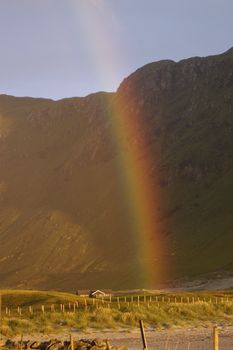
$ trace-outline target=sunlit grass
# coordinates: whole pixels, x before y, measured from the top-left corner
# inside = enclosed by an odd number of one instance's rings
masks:
[[[125,328],[129,329],[138,327],[139,320],[143,320],[145,325],[154,328],[166,328],[174,326],[200,326],[216,324],[232,324],[233,320],[233,307],[232,292],[197,292],[159,293],[156,295],[143,295],[139,296],[133,295],[112,297],[112,302],[109,300],[95,300],[78,296],[74,294],[51,291],[6,290],[1,291],[2,299],[2,335],[11,336],[18,334],[35,334],[39,333],[43,334],[62,333],[83,330],[90,328],[97,329],[114,329]],[[65,305],[65,311],[60,308],[61,304]],[[44,313],[41,306],[44,305]],[[32,307],[32,312],[30,312],[30,307]],[[54,309],[50,308],[54,305]]]
[[[207,303],[185,304],[158,304],[152,303],[149,305],[143,303],[138,306],[137,304],[124,305],[120,305],[120,310],[116,304],[110,308],[105,306],[97,308],[90,306],[86,310],[81,309],[74,313],[62,313],[58,312],[38,313],[28,316],[8,317],[4,316],[2,320],[2,333],[7,336],[24,333],[29,334],[41,333],[46,334],[83,330],[88,328],[99,329],[106,329],[131,328],[138,327],[139,320],[143,320],[146,326],[157,328],[166,328],[174,326],[201,326],[215,324],[232,324],[233,320],[233,303],[225,304],[211,304]]]

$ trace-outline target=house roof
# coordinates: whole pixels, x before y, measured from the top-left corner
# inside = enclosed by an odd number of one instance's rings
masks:
[[[78,290],[77,289],[76,294],[81,295],[93,295],[93,294],[95,295],[97,293],[104,294],[102,295],[107,294],[113,293],[112,292],[112,290],[110,289],[104,289],[102,290],[97,289],[93,290]]]
[[[89,293],[92,295],[94,295],[99,293],[100,294],[105,295],[106,293],[106,291],[98,290],[94,290]]]

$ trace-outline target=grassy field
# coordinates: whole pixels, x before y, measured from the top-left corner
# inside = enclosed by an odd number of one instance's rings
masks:
[[[2,307],[18,307],[24,308],[22,307],[32,306],[37,307],[43,304],[49,305],[54,304],[74,302],[81,298],[79,297],[78,299],[77,295],[69,293],[53,291],[48,291],[26,290],[1,290],[2,300]]]
[[[56,292],[26,291],[5,291],[1,291],[2,297],[2,320],[1,324],[2,334],[9,337],[19,334],[48,334],[65,333],[93,328],[94,329],[113,329],[126,328],[130,329],[138,326],[139,319],[142,319],[147,327],[160,328],[166,328],[174,326],[203,326],[217,324],[232,324],[233,320],[233,293],[229,292],[224,292],[212,293],[208,292],[190,293],[179,293],[175,294],[163,293],[155,295],[147,295],[135,296],[132,303],[132,295],[117,297],[112,297],[112,301],[106,300],[94,300],[87,298],[79,297],[73,294]],[[61,305],[65,305],[65,309],[61,309]],[[75,310],[72,308],[75,304]]]

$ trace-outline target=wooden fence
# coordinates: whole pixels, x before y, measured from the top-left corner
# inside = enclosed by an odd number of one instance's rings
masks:
[[[75,302],[69,302],[57,304],[51,304],[39,305],[39,304],[20,306],[2,306],[0,311],[2,315],[9,316],[20,316],[24,314],[32,315],[35,313],[40,313],[44,314],[49,312],[54,313],[54,312],[67,313],[74,313],[79,310],[86,310],[89,308],[100,308],[98,307],[116,308],[120,309],[125,306],[130,307],[130,305],[136,306],[144,305],[151,306],[149,305],[172,304],[201,304],[205,303],[214,304],[218,304],[233,303],[233,298],[227,297],[206,298],[202,297],[175,297],[155,296],[126,296],[122,297],[118,296],[111,296],[103,298],[80,298]]]

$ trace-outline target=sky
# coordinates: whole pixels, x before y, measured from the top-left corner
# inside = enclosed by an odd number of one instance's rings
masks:
[[[18,96],[46,97],[56,99],[74,96],[83,96],[96,91],[115,91],[123,79],[140,67],[148,63],[164,59],[172,59],[176,61],[187,57],[212,55],[223,52],[233,46],[233,0],[71,0],[0,0],[0,94],[8,94]]]

